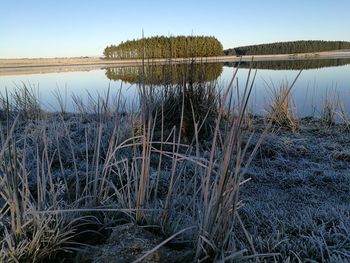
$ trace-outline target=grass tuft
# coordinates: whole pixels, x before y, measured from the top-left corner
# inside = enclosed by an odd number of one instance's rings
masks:
[[[295,104],[291,94],[290,93],[290,89],[288,84],[283,84],[279,89],[273,88],[272,91],[272,100],[267,111],[267,117],[272,119],[273,124],[279,127],[290,130],[294,132],[298,130],[299,128],[298,118],[296,112]]]

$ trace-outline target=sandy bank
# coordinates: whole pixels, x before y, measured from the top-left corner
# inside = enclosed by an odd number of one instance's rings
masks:
[[[61,67],[73,67],[66,70],[78,70],[78,68],[83,69],[87,67],[91,70],[93,67],[98,68],[104,66],[133,66],[142,65],[142,63],[150,64],[163,64],[171,62],[174,63],[187,63],[192,62],[199,63],[203,62],[207,63],[226,62],[251,61],[252,59],[255,61],[267,61],[290,60],[321,59],[329,59],[350,58],[350,51],[346,50],[344,51],[333,51],[313,53],[287,54],[246,56],[227,56],[207,57],[185,58],[161,59],[148,59],[144,61],[142,59],[124,60],[107,60],[100,58],[85,57],[77,58],[44,58],[22,59],[0,59],[0,75],[22,74],[23,72],[36,71],[40,68],[41,71],[55,70],[55,72],[62,71]]]

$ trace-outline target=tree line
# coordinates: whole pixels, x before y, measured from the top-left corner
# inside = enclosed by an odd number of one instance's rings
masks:
[[[344,41],[331,41],[311,40],[306,41],[300,41],[280,42],[264,44],[245,46],[238,47],[224,50],[225,55],[257,55],[280,54],[306,53],[313,52],[317,52],[335,50],[346,49],[350,49],[350,42]]]
[[[116,45],[107,46],[103,53],[106,59],[119,59],[162,58],[176,58],[199,57],[220,56],[224,55],[222,44],[213,36],[172,36],[168,37],[162,36],[156,36],[134,40],[129,40]]]
[[[327,67],[333,67],[346,65],[350,64],[350,59],[312,59],[308,60],[298,60],[276,61],[263,61],[243,62],[227,62],[223,65],[230,67],[249,68],[260,69],[283,70],[298,70],[302,69],[306,70],[309,69],[313,69]]]

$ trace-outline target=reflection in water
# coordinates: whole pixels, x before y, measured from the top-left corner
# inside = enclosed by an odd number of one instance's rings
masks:
[[[292,70],[309,69],[313,69],[329,67],[343,66],[344,65],[350,64],[350,59],[312,59],[308,60],[298,60],[276,61],[253,61],[252,68],[262,69],[281,70]],[[241,62],[239,66],[240,68],[249,68],[251,64],[250,62]],[[234,67],[238,66],[237,62],[233,63],[227,62],[224,66]]]
[[[195,123],[197,123],[198,141],[206,140],[212,136],[218,111],[220,93],[215,81],[204,82],[180,84],[169,85],[143,89],[143,87],[139,87],[140,91],[140,97],[141,112],[145,113],[150,109],[155,122],[153,134],[153,138],[155,141],[163,139],[170,138],[171,134],[175,135],[181,132],[181,139],[186,142],[191,142],[196,131]]]
[[[223,72],[223,63],[201,64],[191,63],[189,64],[148,65],[145,67],[120,67],[106,68],[105,74],[110,80],[127,82],[131,84],[135,84],[156,85],[151,89],[144,89],[138,86],[141,109],[142,108],[141,112],[148,112],[150,106],[152,114],[155,119],[154,134],[154,140],[161,140],[161,133],[166,138],[173,133],[181,131],[182,139],[186,141],[191,141],[195,132],[194,120],[201,126],[198,132],[200,139],[203,140],[211,136],[217,113],[217,106],[219,90],[216,81]]]
[[[116,81],[121,80],[133,84],[137,84],[142,83],[148,85],[163,85],[183,83],[198,83],[216,80],[221,74],[223,69],[223,63],[216,63],[198,64],[193,63],[189,64],[177,64],[155,65],[149,65],[143,68],[141,67],[108,67],[105,74],[108,79]]]
[[[138,102],[138,84],[142,78],[142,68],[132,67],[128,68],[99,69],[88,71],[64,72],[58,73],[0,76],[0,94],[6,95],[6,91],[11,92],[18,86],[28,85],[38,87],[37,91],[40,95],[40,102],[43,109],[49,111],[61,110],[55,94],[60,93],[65,101],[66,111],[72,112],[77,111],[71,94],[81,97],[83,101],[89,101],[90,97],[94,98],[107,94],[112,97],[120,93],[129,109]],[[329,89],[334,89],[339,94],[346,111],[350,114],[350,92],[349,88],[350,78],[350,63],[343,66],[338,66],[349,62],[349,60],[317,60],[309,61],[309,67],[324,67],[320,69],[310,69],[303,72],[293,88],[292,93],[295,100],[298,116],[317,116],[321,114],[325,98],[329,97]],[[145,69],[145,84],[161,83],[161,85],[154,85],[156,91],[164,87],[172,88],[187,81],[187,84],[199,84],[201,80],[215,80],[218,76],[217,86],[218,92],[226,87],[231,80],[235,69],[216,64],[191,66],[178,65],[152,66],[158,70]],[[297,64],[304,61],[290,61],[284,62],[276,61],[274,62],[259,62],[260,66],[276,65],[280,66],[264,70],[258,70],[254,85],[250,106],[252,112],[262,113],[271,97],[268,85],[277,86],[286,81],[291,84],[297,73],[293,69],[298,69]],[[248,74],[247,64],[243,64],[238,71],[237,76],[240,90],[244,88]],[[201,97],[200,90],[193,90],[194,97]],[[123,81],[134,83],[130,85],[124,85]],[[292,70],[277,70],[289,67]],[[190,106],[187,111],[191,112]],[[194,71],[192,75],[189,70]]]

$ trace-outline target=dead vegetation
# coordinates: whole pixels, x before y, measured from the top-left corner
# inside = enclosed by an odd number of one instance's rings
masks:
[[[265,111],[267,111],[267,118],[270,118],[275,125],[285,129],[289,129],[294,132],[299,129],[298,117],[297,117],[295,104],[293,98],[291,93],[290,95],[290,89],[288,83],[284,83],[278,88],[270,87],[271,91],[271,96],[272,100],[269,105],[269,108]]]
[[[246,111],[255,76],[250,71],[244,93],[236,97],[235,75],[227,88],[221,93],[214,93],[212,82],[199,87],[187,86],[165,93],[154,93],[155,89],[140,85],[140,109],[133,112],[126,111],[122,98],[97,97],[85,104],[76,96],[74,100],[79,113],[67,113],[62,109],[60,113],[50,114],[29,110],[27,116],[26,109],[37,109],[35,99],[16,100],[27,106],[14,108],[7,97],[2,100],[1,139],[0,217],[1,255],[2,262],[37,262],[57,259],[76,262],[99,262],[103,259],[109,262],[192,262],[282,262],[316,261],[323,262],[346,262],[349,258],[349,219],[348,178],[349,166],[347,158],[349,135],[342,124],[324,125],[322,120],[308,122],[291,118],[289,95],[294,83],[276,94],[267,120],[261,117],[252,118]],[[277,130],[277,134],[268,132],[272,125],[290,128]],[[86,248],[86,240],[92,240],[97,249]],[[107,240],[99,237],[112,232]],[[299,125],[290,124],[291,119]],[[75,250],[83,250],[74,255]]]

